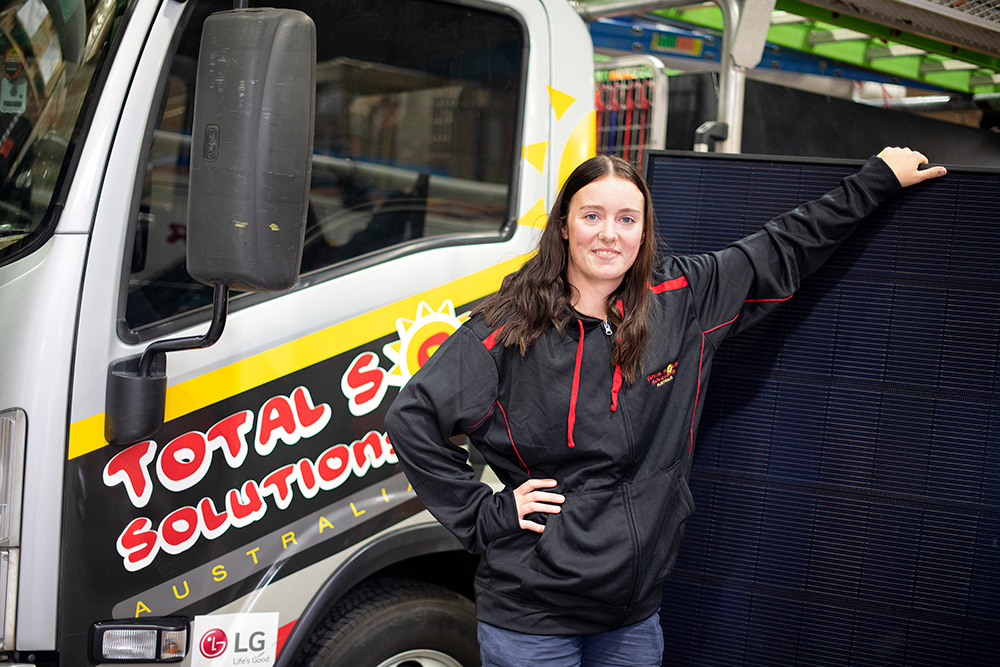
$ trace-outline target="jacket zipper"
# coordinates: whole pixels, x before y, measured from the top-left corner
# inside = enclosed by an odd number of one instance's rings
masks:
[[[639,567],[641,562],[640,543],[630,491],[633,466],[635,462],[635,450],[630,421],[622,392],[618,397],[618,407],[621,411],[625,436],[629,454],[628,468],[629,472],[623,485],[621,486],[626,514],[633,543],[632,571],[629,592],[620,626],[624,624],[633,606],[639,580]],[[606,335],[609,339],[614,334],[611,326],[606,319],[602,324]]]
[[[639,576],[639,571],[642,555],[640,551],[640,542],[638,536],[630,490],[631,482],[627,481],[621,486],[629,526],[633,542],[631,583],[627,600],[619,626],[623,627],[635,603],[635,596],[638,588]]]
[[[624,497],[626,513],[633,542],[633,556],[631,582],[622,621],[623,624],[635,603],[635,596],[637,592],[639,583],[639,570],[642,560],[641,547],[634,512],[633,502],[631,496],[631,491],[635,460],[635,445],[628,410],[623,395],[619,399],[619,407],[622,412],[623,423],[629,455],[628,468],[628,473],[624,482],[621,486]]]

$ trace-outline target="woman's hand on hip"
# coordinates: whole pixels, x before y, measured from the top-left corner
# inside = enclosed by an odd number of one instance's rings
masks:
[[[523,529],[539,533],[544,532],[544,525],[524,519],[525,516],[536,512],[542,513],[556,514],[561,511],[560,505],[566,500],[562,495],[539,490],[557,486],[557,481],[553,479],[529,479],[513,491],[518,513],[519,525]]]

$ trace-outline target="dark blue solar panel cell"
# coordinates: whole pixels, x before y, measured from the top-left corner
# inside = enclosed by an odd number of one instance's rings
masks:
[[[863,567],[870,511],[869,502],[859,503],[848,497],[820,495],[817,500],[813,522],[807,575],[809,588],[819,595],[856,597],[859,593],[862,567]]]
[[[873,488],[887,493],[922,494],[927,487],[928,477],[927,447],[934,427],[934,404],[921,397],[897,391],[885,391],[881,397],[877,437],[873,443],[875,450],[873,465]]]
[[[666,583],[663,614],[665,628],[675,614],[685,615],[685,629],[697,636],[675,658],[684,665],[1000,665],[1000,275],[999,174],[952,169],[948,177],[905,190],[881,206],[781,310],[720,348],[707,394],[690,483],[699,509],[689,524],[677,571],[684,584]],[[662,229],[676,252],[709,252],[759,228],[764,221],[835,186],[855,166],[706,156],[656,154],[647,171]]]
[[[806,588],[808,570],[808,556],[811,545],[812,518],[815,513],[815,499],[813,495],[796,488],[771,488],[767,493],[761,527],[761,535],[755,582],[763,589],[793,595]]]
[[[873,468],[876,450],[874,445],[877,433],[881,404],[880,394],[871,386],[834,384],[829,387],[829,401],[826,407],[826,425],[822,442],[818,447],[821,459],[820,481],[834,486],[853,488],[871,488],[873,481]]]
[[[839,290],[832,280],[816,279],[808,282],[781,310],[781,320],[774,315],[760,325],[770,324],[772,320],[780,321],[782,338],[780,370],[785,372],[829,376],[833,370],[834,346],[835,339],[830,334],[836,330],[840,300]]]
[[[920,542],[920,532],[922,513],[915,503],[893,502],[887,498],[875,503],[870,514],[860,584],[860,599],[890,610],[908,611],[912,607]]]
[[[727,413],[746,416],[743,420],[727,421],[723,430],[719,457],[724,467],[738,469],[742,471],[762,474],[766,474],[775,418],[775,403],[777,388],[776,384],[761,378],[754,378],[755,382],[731,385],[727,394]]]
[[[954,219],[952,202],[924,196],[930,187],[936,183],[924,187],[898,193],[894,208],[898,222],[897,245],[894,255],[894,272],[919,278],[942,274],[936,268],[946,255],[941,250],[948,247],[953,233]]]
[[[945,320],[943,324],[939,381],[942,389],[963,393],[972,391],[987,392],[989,387],[996,387],[1000,363],[997,352],[1000,347],[1000,291],[972,285],[950,287],[947,295]]]
[[[821,384],[787,381],[779,384],[775,402],[781,406],[782,414],[775,415],[775,424],[772,431],[767,473],[771,479],[814,485],[818,482],[821,464],[821,449],[817,446],[824,436],[829,398],[829,388]],[[797,420],[788,420],[783,415],[791,411],[797,416]]]
[[[811,600],[804,609],[798,657],[800,665],[807,665],[819,667],[842,667],[850,663],[852,648],[850,641],[844,641],[845,637],[850,638],[855,624],[853,612],[838,605]],[[765,664],[765,656],[757,656],[758,664]]]
[[[997,542],[997,537],[1000,533],[1000,515],[983,512],[979,517],[974,546],[974,562],[968,600],[964,611],[973,619],[980,623],[993,622],[1000,618],[1000,552]],[[994,638],[1000,640],[1000,632]]]
[[[954,196],[952,200],[956,222],[953,228],[953,237],[951,247],[961,252],[948,252],[948,275],[954,279],[988,282],[995,286],[998,277],[996,271],[990,272],[987,267],[1000,267],[1000,227],[997,223],[997,192],[996,179],[993,175],[979,174],[963,174],[962,178],[949,181],[949,187],[954,186]]]
[[[963,630],[961,626],[943,622],[937,619],[926,619],[918,616],[910,619],[907,635],[905,658],[905,664],[917,667],[937,667],[954,664],[960,659],[963,642]]]
[[[945,615],[965,605],[972,579],[976,537],[979,526],[978,517],[971,513],[930,508],[925,510],[920,528],[918,549],[919,557],[916,565],[913,608]],[[957,549],[957,545],[965,545],[963,549]]]
[[[802,601],[757,592],[753,597],[748,629],[748,642],[754,654],[763,654],[768,656],[768,665],[775,667],[795,667],[800,664],[798,660],[799,631],[802,614]]]
[[[854,667],[880,667],[904,664],[904,657],[907,633],[907,623],[905,619],[892,616],[881,613],[861,610],[856,613],[852,634],[851,656],[848,663]]]
[[[702,603],[699,609],[700,622],[698,632],[700,636],[698,657],[706,664],[725,666],[735,666],[744,664],[744,647],[747,641],[748,629],[752,599],[750,593],[741,589],[707,585],[702,591]]]
[[[764,502],[764,491],[758,487],[720,484],[715,489],[713,501],[713,513],[709,521],[712,533],[709,539],[706,556],[712,565],[712,576],[752,580],[760,546],[761,518]]]
[[[995,402],[990,402],[988,420],[986,431],[984,450],[984,463],[982,467],[982,473],[983,477],[981,491],[982,502],[992,509],[1000,505],[1000,406]]]
[[[1000,654],[1000,635],[997,631],[995,625],[985,624],[971,626],[964,626],[961,649],[958,659],[954,662],[966,665],[987,665],[996,664],[997,658]]]
[[[956,397],[949,399],[941,398],[936,402],[935,425],[926,453],[930,474],[925,495],[929,497],[937,496],[944,500],[966,503],[980,503],[986,500],[983,496],[983,471],[988,461],[990,404],[982,399]]]
[[[911,385],[915,388],[933,386],[938,380],[940,368],[940,349],[943,336],[942,327],[947,308],[946,292],[942,287],[897,281],[888,314],[890,326],[887,354],[886,381]]]

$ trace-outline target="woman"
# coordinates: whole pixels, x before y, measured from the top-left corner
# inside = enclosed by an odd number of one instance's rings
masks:
[[[660,665],[662,638],[658,617],[662,582],[673,566],[686,520],[694,509],[687,483],[697,425],[713,356],[721,341],[752,325],[795,291],[801,279],[819,267],[864,217],[898,188],[946,173],[942,167],[920,171],[927,158],[908,149],[887,148],[829,194],[768,222],[762,230],[714,253],[657,260],[653,213],[647,185],[626,161],[601,156],[585,162],[569,176],[554,204],[536,254],[451,337],[401,391],[385,421],[393,446],[415,491],[434,516],[471,552],[484,554],[476,578],[477,613],[484,666],[555,665]],[[476,480],[465,451],[448,440],[453,434],[467,434],[505,486],[499,494]]]

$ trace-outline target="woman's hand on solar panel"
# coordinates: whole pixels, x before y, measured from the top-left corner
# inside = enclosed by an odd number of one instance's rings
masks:
[[[902,186],[906,187],[933,178],[943,176],[948,172],[942,165],[928,165],[928,159],[921,153],[908,148],[894,147],[886,147],[878,155],[890,167]]]
[[[538,490],[557,486],[557,481],[553,479],[529,479],[513,491],[518,514],[519,524],[522,529],[540,533],[544,531],[544,525],[524,518],[528,515],[534,513],[541,513],[556,514],[560,512],[559,505],[563,503],[565,499],[562,495]]]

